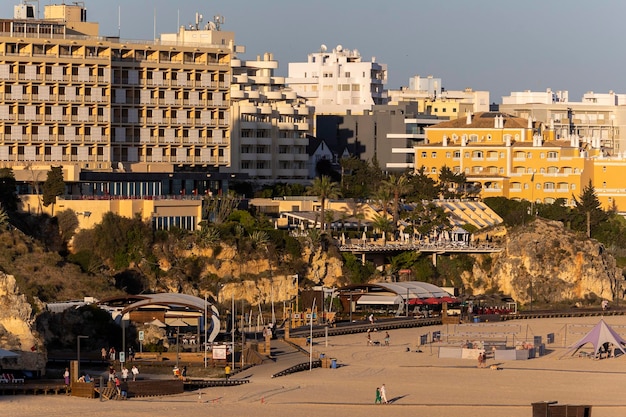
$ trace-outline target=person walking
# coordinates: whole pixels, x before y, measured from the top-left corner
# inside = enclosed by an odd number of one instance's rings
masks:
[[[390,344],[390,336],[388,332],[389,331],[386,331],[384,340],[385,346],[389,346]]]
[[[107,359],[107,351],[105,347],[104,346],[101,350],[102,361],[106,361]]]
[[[231,371],[231,367],[228,365],[226,365],[224,370],[225,374],[225,375],[226,380],[230,380],[229,379]]]
[[[64,379],[64,383],[66,387],[69,387],[70,383],[70,375],[68,367],[67,369],[66,367],[63,375]]]
[[[138,370],[137,366],[133,365],[131,369],[131,372],[133,376],[133,381],[136,381],[137,375],[139,374],[139,370]]]
[[[376,387],[376,391],[375,404],[381,404],[382,402],[381,394],[380,389],[380,387]]]
[[[121,373],[122,375],[122,380],[123,382],[127,382],[129,374],[129,370],[124,366],[122,369]]]
[[[380,388],[380,393],[381,399],[383,404],[388,404],[388,402],[386,394],[386,388],[385,384],[382,384]]]

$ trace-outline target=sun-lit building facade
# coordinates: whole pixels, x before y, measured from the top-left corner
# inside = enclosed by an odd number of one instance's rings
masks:
[[[169,186],[166,174],[183,171],[214,172],[231,165],[230,128],[230,63],[234,50],[234,32],[221,31],[214,27],[181,27],[178,33],[164,34],[158,40],[132,41],[98,35],[98,24],[86,22],[86,10],[81,3],[46,6],[43,20],[27,9],[17,8],[14,19],[0,19],[0,166],[12,168],[18,181],[33,181],[44,176],[51,166],[62,166],[66,182],[75,183],[85,193],[113,193],[112,184],[97,180],[93,174],[114,173],[137,174],[132,186],[124,187],[122,195],[155,195],[198,190],[209,186],[203,181],[181,179],[174,188]],[[140,173],[163,173],[165,177],[156,181],[139,178]]]
[[[484,112],[431,126],[426,129],[426,144],[415,147],[416,170],[423,166],[432,178],[437,179],[442,167],[446,166],[456,173],[465,173],[468,182],[480,185],[480,197],[502,196],[513,199],[547,203],[551,203],[561,198],[569,205],[573,205],[584,188],[591,182],[604,209],[615,207],[620,211],[626,211],[626,189],[623,185],[623,179],[626,175],[626,155],[609,156],[603,149],[601,138],[592,139],[575,136],[557,139],[555,130],[533,121],[498,112]]]

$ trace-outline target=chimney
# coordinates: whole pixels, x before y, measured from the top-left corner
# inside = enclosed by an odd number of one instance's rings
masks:
[[[467,112],[466,115],[466,124],[469,125],[472,123],[472,116],[471,112]]]

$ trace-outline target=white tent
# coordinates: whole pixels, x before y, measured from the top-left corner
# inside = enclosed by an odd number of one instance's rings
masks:
[[[601,319],[598,324],[581,339],[569,347],[568,351],[564,355],[572,352],[572,355],[576,353],[580,348],[589,343],[594,347],[594,354],[596,356],[604,343],[612,343],[616,350],[619,350],[626,355],[626,351],[623,346],[626,346],[626,340],[624,339]]]

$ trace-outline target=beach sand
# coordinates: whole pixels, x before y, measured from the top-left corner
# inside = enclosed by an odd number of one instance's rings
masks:
[[[234,378],[248,378],[250,383],[238,386],[210,388],[173,396],[130,399],[126,401],[104,401],[52,395],[0,396],[0,405],[5,414],[13,417],[98,416],[122,415],[161,417],[207,415],[215,416],[302,417],[330,415],[430,416],[532,417],[532,402],[556,401],[560,404],[591,405],[593,417],[626,417],[626,396],[622,394],[626,364],[626,355],[608,359],[597,360],[564,354],[567,346],[579,340],[601,317],[582,318],[537,319],[475,324],[468,326],[434,326],[390,331],[391,346],[367,346],[365,333],[316,339],[315,350],[337,360],[337,369],[318,368],[275,378],[270,375],[281,368],[281,351],[275,352],[276,361],[248,369]],[[448,343],[458,345],[460,339],[479,339],[467,336],[468,332],[506,333],[510,341],[532,340],[533,336],[542,336],[545,343],[548,333],[554,333],[556,342],[547,345],[546,355],[531,360],[498,362],[499,371],[488,367],[497,363],[492,358],[487,361],[487,368],[477,368],[475,360],[438,358],[438,347]],[[626,317],[610,316],[604,320],[621,335],[626,335]],[[385,383],[389,405],[374,405],[376,387]],[[420,335],[430,335],[435,331],[442,331],[442,342],[419,346]],[[384,341],[384,332],[372,332],[372,340]],[[310,358],[302,354],[302,363]]]

